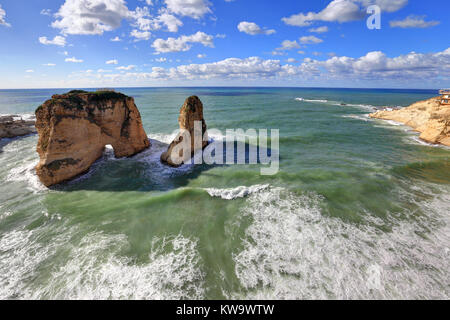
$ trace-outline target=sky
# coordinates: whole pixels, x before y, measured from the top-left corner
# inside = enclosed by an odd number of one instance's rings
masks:
[[[448,14],[448,0],[232,0],[0,0],[0,88],[63,88],[209,86],[260,86],[390,88],[439,88],[450,87],[450,20]],[[371,28],[378,19],[371,15],[380,9],[380,28]]]

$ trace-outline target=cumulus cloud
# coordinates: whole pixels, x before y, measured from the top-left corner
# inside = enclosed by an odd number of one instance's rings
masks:
[[[182,16],[188,16],[195,19],[200,19],[206,14],[212,12],[210,8],[210,2],[206,0],[165,0],[166,5],[168,10],[173,13]]]
[[[82,63],[84,61],[80,59],[77,59],[74,57],[71,58],[66,58],[65,61],[66,62],[78,63]]]
[[[48,45],[55,45],[64,47],[66,44],[66,38],[62,36],[56,36],[52,39],[54,40],[51,40],[46,37],[39,37],[39,41],[41,44]]]
[[[238,31],[246,33],[250,35],[257,35],[261,34],[270,35],[275,33],[276,31],[273,29],[268,29],[270,30],[265,29],[261,29],[256,23],[243,21],[239,23],[238,27]]]
[[[67,34],[101,35],[106,31],[110,31],[119,27],[123,19],[129,17],[130,13],[124,0],[66,0],[55,15],[58,19],[52,23],[52,27],[60,29],[62,33]]]
[[[42,15],[52,16],[51,15],[51,9],[42,9],[40,13]]]
[[[288,64],[283,65],[279,60],[265,60],[258,57],[250,57],[245,59],[231,58],[211,63],[183,65],[172,68],[155,68],[149,73],[138,73],[128,74],[129,76],[150,79],[172,80],[177,79],[233,79],[240,78],[244,79],[279,78],[287,78],[291,77],[305,79],[309,77],[321,77],[325,79],[376,80],[391,79],[408,81],[412,79],[427,79],[441,77],[449,78],[450,64],[450,47],[442,52],[427,54],[412,52],[408,54],[392,58],[387,57],[383,52],[378,51],[370,52],[360,58],[354,58],[343,56],[339,57],[335,56],[324,61],[315,60],[310,58],[305,58],[301,64],[296,66]],[[287,59],[290,64],[295,60]]]
[[[57,65],[53,63],[45,63],[47,64],[43,64],[43,66],[47,66],[52,67]]]
[[[381,10],[387,12],[394,12],[399,10],[405,6],[408,2],[408,0],[332,0],[322,11],[318,12],[299,13],[290,16],[282,18],[282,21],[289,25],[302,27],[309,26],[315,21],[336,22],[343,23],[363,19],[366,15],[366,8],[371,5],[377,4],[376,5],[380,6]]]
[[[299,39],[301,44],[315,44],[322,43],[323,41],[323,40],[315,36],[304,36]]]
[[[202,59],[206,57],[206,54],[199,54],[198,53],[197,58]]]
[[[323,26],[321,27],[313,28],[309,29],[310,32],[317,33],[325,33],[329,31],[329,28],[327,26]]]
[[[123,40],[121,39],[117,36],[115,37],[110,39],[111,42],[120,42]]]
[[[170,37],[166,40],[162,39],[157,39],[153,42],[152,46],[156,51],[158,53],[177,52],[184,51],[188,51],[192,47],[191,43],[200,43],[204,46],[210,47],[214,47],[213,39],[214,37],[203,32],[199,32],[188,36],[184,35],[177,38]]]
[[[276,50],[280,51],[287,50],[297,49],[301,47],[300,46],[297,42],[296,40],[290,41],[292,40],[285,40],[281,43],[281,47],[277,48]]]
[[[406,18],[402,20],[394,20],[389,22],[390,26],[394,28],[394,27],[403,28],[427,28],[435,26],[441,23],[438,21],[425,21],[425,16],[417,16],[411,15]]]
[[[135,38],[135,41],[147,40],[150,38],[151,34],[149,31],[140,31],[135,29],[130,32],[130,36]]]
[[[114,59],[112,60],[105,61],[107,62],[105,63],[111,65],[112,64],[117,65],[118,64],[118,60]]]
[[[4,9],[2,7],[0,3],[0,25],[6,26],[8,27],[12,26],[10,24],[6,22],[6,13]]]
[[[177,18],[173,15],[169,13],[167,9],[163,8],[159,9],[159,16],[153,17],[150,13],[148,7],[142,7],[144,8],[137,7],[136,10],[131,13],[131,16],[134,21],[133,26],[134,26],[142,31],[146,31],[159,30],[164,26],[166,27],[167,31],[172,32],[178,32],[179,27],[183,26],[182,21]]]
[[[121,70],[128,71],[136,68],[136,66],[134,65],[129,65],[127,66],[121,66],[116,68],[117,70]]]

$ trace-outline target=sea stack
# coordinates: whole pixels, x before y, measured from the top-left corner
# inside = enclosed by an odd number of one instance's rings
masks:
[[[203,104],[197,96],[192,96],[187,98],[180,110],[180,114],[178,119],[180,132],[169,146],[167,151],[161,155],[161,160],[162,162],[174,167],[178,167],[190,159],[197,151],[201,150],[207,146],[207,127],[203,115]],[[190,154],[183,154],[184,149],[180,147],[182,143],[190,144]],[[193,138],[196,136],[198,137],[197,141]]]
[[[0,116],[0,139],[5,138],[12,138],[27,135],[32,133],[36,133],[35,122],[34,120],[24,120],[21,116],[15,115],[9,116]]]
[[[40,157],[40,161],[36,168],[37,175],[45,186],[51,186],[73,178],[89,170],[90,166],[101,156],[106,145],[112,145],[116,157],[129,157],[149,147],[150,143],[144,130],[140,114],[132,98],[120,93],[112,91],[105,91],[89,92],[78,90],[74,90],[65,94],[53,96],[36,110],[36,126],[39,136],[37,151]]]
[[[414,103],[408,107],[397,110],[389,111],[381,111],[371,114],[370,117],[373,118],[395,121],[406,125],[421,133],[419,138],[429,143],[450,146],[450,105],[442,104],[442,100],[441,97],[435,97],[427,100]]]

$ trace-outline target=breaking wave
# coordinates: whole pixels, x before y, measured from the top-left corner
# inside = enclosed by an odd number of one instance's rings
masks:
[[[277,299],[433,299],[449,297],[449,286],[448,272],[450,268],[449,227],[450,198],[448,194],[437,197],[431,202],[421,204],[424,214],[423,219],[412,218],[416,213],[410,212],[411,217],[405,221],[392,218],[388,221],[366,214],[366,221],[360,224],[347,223],[338,218],[331,217],[322,213],[323,198],[315,194],[306,194],[299,196],[280,188],[272,188],[269,190],[254,194],[248,198],[248,205],[243,211],[244,215],[250,217],[253,221],[246,231],[244,250],[234,255],[236,274],[247,293],[235,295],[231,298]]]
[[[215,197],[219,197],[226,200],[231,200],[239,198],[243,198],[266,189],[270,187],[267,183],[264,185],[256,185],[248,187],[240,186],[235,188],[221,189],[213,188],[209,188],[205,189],[210,196]]]
[[[201,271],[199,255],[197,249],[197,241],[186,238],[180,235],[168,238],[154,238],[147,263],[139,264],[129,257],[121,256],[120,252],[128,243],[125,235],[107,235],[99,232],[88,234],[76,246],[68,244],[71,235],[61,236],[52,243],[45,246],[40,245],[32,231],[21,230],[8,232],[0,238],[0,299],[165,299],[201,299],[204,295],[203,272]],[[52,266],[52,272],[34,286],[28,284],[36,275],[40,265],[57,253],[63,247],[70,250],[68,258],[64,263]]]

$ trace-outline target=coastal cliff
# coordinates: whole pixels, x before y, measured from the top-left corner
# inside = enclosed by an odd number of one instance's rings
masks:
[[[167,151],[161,155],[161,161],[171,166],[176,167],[186,162],[198,151],[206,147],[209,142],[200,139],[208,140],[206,138],[207,127],[203,115],[203,105],[200,99],[196,96],[192,96],[187,98],[180,110],[179,120],[178,118],[180,132],[169,146]],[[190,144],[190,154],[183,154],[182,148],[176,148],[183,143]],[[194,140],[196,132],[196,121],[199,125],[198,132],[197,134],[202,136],[196,144]]]
[[[372,114],[369,116],[372,118],[395,121],[406,125],[421,133],[419,138],[429,143],[450,146],[450,105],[440,105],[440,97],[436,97],[427,100],[414,103],[408,107],[397,110],[389,111],[379,111]]]
[[[32,133],[36,133],[35,122],[34,120],[23,120],[20,116],[16,115],[12,115],[10,116],[0,116],[0,139],[5,138],[12,138],[27,135]]]
[[[117,92],[109,91],[88,92],[79,90],[75,90],[65,94],[53,96],[36,110],[36,126],[39,136],[37,151],[40,157],[40,161],[36,168],[36,173],[44,185],[49,186],[71,179],[87,171],[96,160],[101,157],[106,145],[112,145],[116,157],[126,157],[131,156],[151,146],[143,128],[140,114],[132,98]]]

